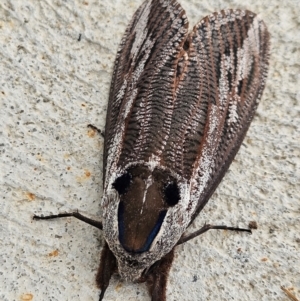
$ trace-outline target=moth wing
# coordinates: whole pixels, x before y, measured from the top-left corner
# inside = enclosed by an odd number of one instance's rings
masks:
[[[191,207],[195,209],[192,219],[201,211],[225,174],[240,146],[251,122],[264,88],[267,74],[269,53],[269,34],[265,25],[255,14],[249,11],[233,10],[226,10],[211,15],[203,19],[196,25],[185,43],[186,53],[186,60],[182,62],[182,71],[176,91],[176,97],[169,138],[164,153],[164,159],[168,167],[182,173],[182,177],[188,180],[190,184]]]
[[[110,172],[131,162],[148,161],[155,152],[160,152],[163,147],[170,126],[169,121],[171,117],[174,98],[174,78],[176,71],[178,56],[188,32],[188,22],[184,11],[177,1],[171,0],[167,1],[157,0],[145,1],[137,11],[127,29],[120,46],[117,56],[114,69],[107,112],[105,135],[104,165],[107,171],[106,178],[109,178]]]

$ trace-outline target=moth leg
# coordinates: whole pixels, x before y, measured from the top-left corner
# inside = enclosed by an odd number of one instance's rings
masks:
[[[146,282],[149,292],[151,296],[151,301],[166,301],[166,291],[167,281],[169,273],[174,257],[174,248],[171,252],[166,255],[159,261],[152,266],[146,276]]]
[[[251,229],[240,228],[236,227],[220,226],[215,225],[205,224],[201,229],[194,232],[185,236],[182,236],[178,242],[177,245],[179,245],[188,241],[212,229],[218,229],[236,231],[240,231],[247,232],[251,234],[253,234],[252,233]]]
[[[94,220],[85,216],[84,216],[77,211],[70,213],[65,213],[54,215],[44,216],[40,216],[34,215],[33,218],[35,220],[45,220],[58,218],[69,217],[74,217],[84,222],[97,228],[98,229],[102,230],[103,228],[102,222]]]
[[[99,301],[103,300],[104,294],[109,284],[109,282],[113,273],[117,271],[117,266],[116,259],[112,252],[110,250],[106,242],[105,245],[102,250],[100,266],[99,267],[96,278],[96,283],[99,289],[101,289],[101,292],[99,297]]]
[[[91,124],[89,124],[86,126],[98,132],[99,136],[100,134],[103,139],[105,135],[104,136],[104,131],[103,131]]]

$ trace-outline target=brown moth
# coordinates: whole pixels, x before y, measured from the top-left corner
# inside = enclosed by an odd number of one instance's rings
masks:
[[[176,246],[211,229],[223,229],[248,231],[252,230],[231,227],[206,225],[197,232],[185,236],[185,231],[206,204],[220,182],[236,154],[248,129],[264,89],[267,74],[269,53],[269,34],[263,21],[250,11],[228,9],[205,17],[189,33],[187,16],[178,2],[173,0],[148,0],[141,5],[134,15],[124,35],[116,58],[111,87],[106,120],[104,156],[104,192],[101,203],[102,223],[83,216],[77,212],[34,218],[39,219],[73,216],[103,230],[105,242],[96,281],[101,290],[100,299],[102,300],[112,274],[117,273],[124,279],[147,283],[153,301],[166,301],[166,285]]]

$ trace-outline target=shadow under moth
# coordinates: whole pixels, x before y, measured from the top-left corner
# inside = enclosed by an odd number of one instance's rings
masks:
[[[59,217],[73,216],[103,230],[105,245],[102,251],[101,261],[96,280],[101,292],[99,300],[102,300],[112,275],[117,272],[123,279],[147,283],[152,301],[166,301],[167,276],[173,260],[175,247],[211,229],[223,229],[248,231],[252,230],[231,227],[207,225],[192,234],[184,234],[188,227],[206,204],[220,182],[236,154],[248,129],[264,89],[268,69],[269,49],[269,34],[265,24],[253,12],[234,9],[223,10],[205,17],[189,33],[187,16],[178,2],[173,0],[147,0],[136,11],[123,37],[115,62],[106,119],[104,154],[104,191],[101,203],[102,222],[92,220],[77,212],[46,216],[34,216],[35,219],[49,219]]]

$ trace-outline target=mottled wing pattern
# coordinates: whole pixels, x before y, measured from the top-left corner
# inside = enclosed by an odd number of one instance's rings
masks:
[[[111,88],[109,104],[107,114],[107,120],[105,134],[105,142],[104,165],[109,173],[110,169],[115,170],[117,166],[123,167],[122,163],[136,162],[141,160],[148,161],[153,154],[162,150],[170,129],[170,122],[173,110],[174,100],[174,77],[176,72],[178,57],[188,30],[188,23],[183,9],[176,1],[155,0],[151,1],[145,1],[135,14],[126,32],[117,55]]]
[[[265,85],[268,65],[269,51],[269,35],[265,24],[253,12],[237,10],[226,10],[211,15],[205,18],[196,25],[185,43],[188,58],[183,68],[182,75],[177,87],[175,105],[171,125],[171,131],[164,154],[166,164],[169,168],[182,172],[182,176],[191,181],[191,202],[199,202],[193,218],[197,215],[204,206],[224,175],[240,146],[252,119]]]
[[[202,209],[221,180],[238,150],[250,124],[265,85],[269,54],[269,35],[265,24],[253,12],[237,10],[226,10],[210,15],[199,22],[189,35],[185,12],[175,0],[154,0],[144,2],[134,16],[124,36],[117,56],[111,89],[106,126],[104,162],[108,174],[131,163],[146,162],[153,160],[162,167],[175,172],[185,183],[189,183],[191,208],[196,208],[192,218]]]

